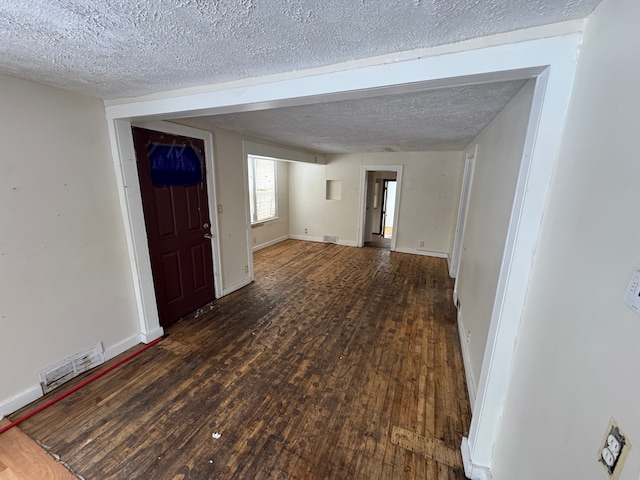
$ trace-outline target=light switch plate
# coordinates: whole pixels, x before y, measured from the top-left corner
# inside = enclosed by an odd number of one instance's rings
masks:
[[[640,314],[640,271],[635,271],[631,279],[624,298],[624,303],[636,313]]]

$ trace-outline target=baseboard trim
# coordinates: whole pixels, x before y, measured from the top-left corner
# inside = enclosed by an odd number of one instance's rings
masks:
[[[138,343],[142,343],[146,344],[150,343],[164,335],[164,330],[162,327],[158,327],[153,330],[149,332],[145,333],[140,333],[137,337],[137,343],[132,343],[130,347],[126,348],[126,349],[130,348]],[[122,342],[124,346],[128,341],[132,342],[135,340],[132,338],[124,342]],[[109,347],[114,349],[115,352],[117,350],[113,347]]]
[[[458,310],[457,321],[459,334],[464,368],[467,387],[471,408],[473,411],[476,397],[476,393],[475,384],[471,368],[470,354],[468,349],[468,345],[465,339],[466,337],[465,330]]]
[[[307,241],[323,243],[323,237],[313,237],[306,235],[289,235],[288,237],[289,239]]]
[[[342,240],[338,240],[338,245],[353,247],[357,247],[358,245],[356,241]]]
[[[307,241],[322,243],[325,243],[323,237],[312,237],[305,235],[289,235],[288,237],[289,239]],[[337,244],[343,246],[358,247],[357,241],[346,240],[342,240],[338,239]]]
[[[398,252],[426,256],[438,258],[444,258],[448,260],[448,255],[447,253],[431,251],[419,249],[415,249],[403,247],[396,247],[395,251]]]
[[[223,289],[221,297],[225,296],[238,290],[250,284],[252,281],[250,277],[246,277],[248,278],[243,279],[240,281],[235,283],[224,289]]]
[[[4,401],[0,402],[0,417],[9,415],[23,407],[42,397],[43,395],[41,386],[39,384],[29,388],[18,394]]]
[[[290,238],[288,235],[283,235],[285,236],[282,236],[272,240],[253,247],[253,252],[263,249],[276,244],[284,241]]]
[[[465,476],[471,480],[491,480],[492,476],[490,471],[488,468],[475,465],[472,463],[470,449],[467,437],[463,437],[460,449],[463,462]]]
[[[145,341],[142,339],[148,336],[144,334],[139,333],[121,341],[105,349],[104,353],[105,355],[105,360],[109,360],[117,356],[142,342],[143,343],[150,343]]]
[[[109,360],[123,353],[141,343],[149,343],[165,334],[161,326],[146,334],[140,333],[131,336],[115,344],[104,349],[105,360]],[[11,414],[29,404],[41,398],[43,394],[41,386],[37,384],[10,398],[0,402],[0,418]],[[61,387],[61,392],[65,389]]]

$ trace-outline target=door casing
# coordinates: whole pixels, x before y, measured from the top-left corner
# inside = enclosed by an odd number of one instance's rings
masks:
[[[154,288],[161,325],[165,326],[214,300],[215,296],[215,286],[213,282],[213,252],[211,241],[205,237],[209,233],[211,220],[206,176],[207,170],[204,141],[192,137],[180,136],[158,131],[133,127],[134,143],[137,147],[136,154],[136,165],[138,169],[150,254],[154,276]],[[151,165],[148,150],[148,143],[169,143],[175,145],[191,145],[199,150],[204,159],[202,180],[195,185],[181,185],[160,187],[153,185],[150,172]],[[177,260],[177,270],[175,275],[167,275],[162,258],[168,254]],[[167,235],[162,235],[158,230],[160,226],[159,218],[170,217],[173,230]],[[182,293],[175,298],[171,299],[167,297],[167,289],[173,287]],[[187,260],[189,254],[193,255],[194,247],[200,251],[201,261],[194,262],[194,258]],[[200,287],[195,287],[196,271],[201,272],[203,283]],[[172,204],[163,208],[158,202],[160,196]],[[193,211],[199,218],[194,222],[193,214],[188,213]],[[194,198],[198,205],[193,205]]]
[[[395,212],[393,224],[393,232],[397,233],[392,235],[390,246],[390,250],[395,252],[396,246],[397,236],[399,221],[400,203],[402,188],[402,179],[403,165],[361,165],[360,203],[359,210],[357,236],[358,241],[356,246],[360,247],[364,246],[366,230],[365,226],[366,218],[366,200],[368,185],[368,172],[379,171],[390,171],[396,173],[396,181]]]
[[[119,165],[123,187],[122,191],[129,215],[127,220],[130,234],[127,238],[130,250],[133,254],[131,263],[140,325],[140,340],[146,344],[165,334],[160,324],[157,309],[157,304],[154,286],[142,204],[134,146],[131,131],[132,126],[200,139],[204,141],[206,164],[205,172],[211,223],[214,289],[216,299],[222,295],[221,261],[219,239],[219,217],[217,211],[215,172],[214,140],[211,132],[164,121],[142,122],[132,122],[128,120],[119,120],[113,124],[122,160]]]

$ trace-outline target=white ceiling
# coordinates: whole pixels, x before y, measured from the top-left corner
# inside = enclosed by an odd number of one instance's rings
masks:
[[[198,120],[207,124],[289,145],[325,153],[369,152],[374,151],[439,151],[464,149],[522,87],[526,81],[521,80],[428,90],[423,92],[273,109],[259,111],[203,117]]]
[[[5,74],[107,99],[134,96],[183,87],[217,83],[309,68],[380,55],[456,42],[461,40],[587,16],[600,0],[29,0],[1,0],[0,5],[0,74]]]

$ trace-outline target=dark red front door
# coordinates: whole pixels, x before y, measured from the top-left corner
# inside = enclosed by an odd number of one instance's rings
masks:
[[[211,241],[206,237],[210,232],[210,221],[205,171],[204,144],[203,140],[179,136],[133,127],[133,135],[152,270],[160,323],[164,326],[210,302],[215,298]]]

